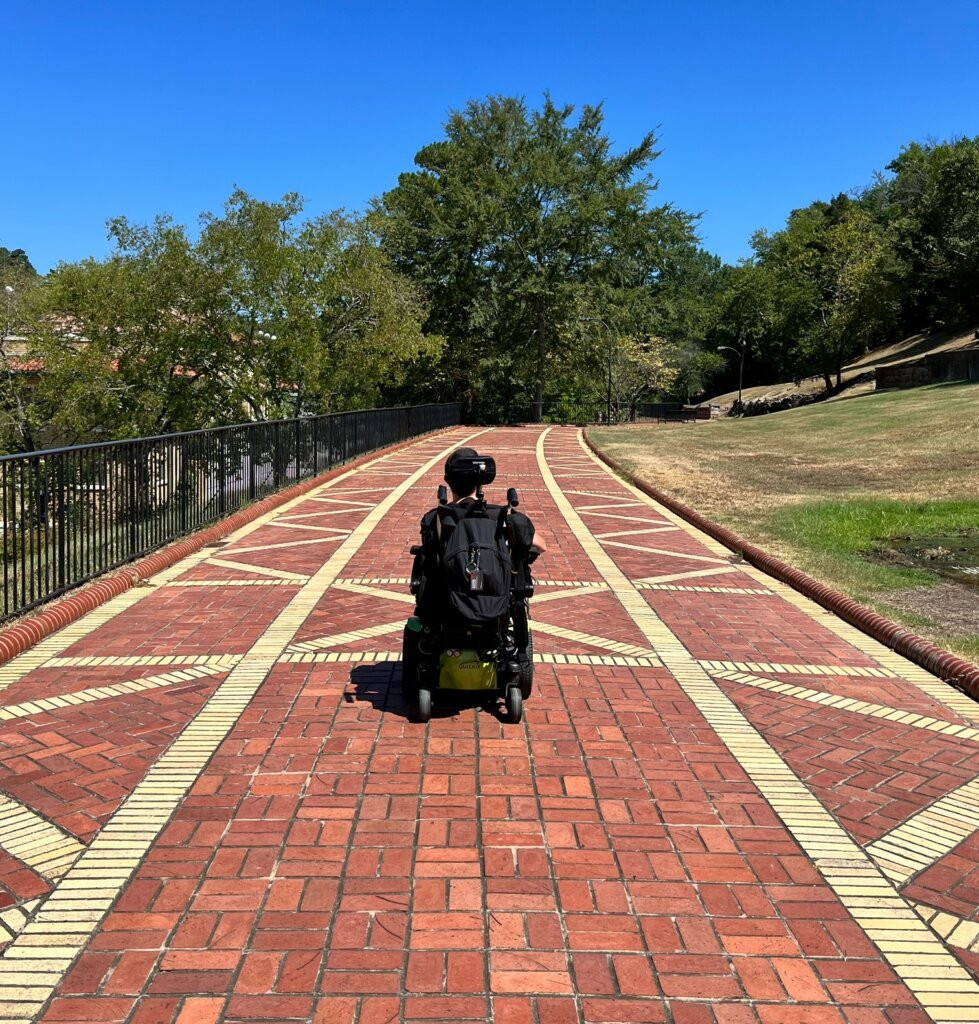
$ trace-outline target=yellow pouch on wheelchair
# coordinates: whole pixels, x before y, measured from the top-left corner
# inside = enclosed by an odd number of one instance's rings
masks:
[[[497,670],[495,662],[482,661],[479,654],[476,650],[449,649],[441,654],[440,663],[439,688],[443,689],[475,691],[484,690],[492,690],[497,688]]]

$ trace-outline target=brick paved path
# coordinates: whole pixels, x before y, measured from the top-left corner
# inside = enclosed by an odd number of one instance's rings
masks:
[[[472,443],[498,456],[501,484],[519,483],[524,507],[549,534],[533,608],[538,663],[536,690],[518,727],[485,710],[439,711],[427,727],[408,721],[400,699],[399,630],[409,610],[407,552],[449,449],[477,432],[457,429],[397,451],[294,500],[50,638],[0,670],[0,1021],[110,1021],[131,1024],[298,1021],[326,1024],[491,1020],[504,1024],[671,1022],[678,1024],[901,1024],[979,1019],[979,711],[974,703],[748,566],[609,474],[569,428],[491,430]]]

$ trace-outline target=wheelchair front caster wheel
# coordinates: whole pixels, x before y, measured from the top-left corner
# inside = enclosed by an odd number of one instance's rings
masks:
[[[522,719],[523,707],[523,697],[519,686],[509,686],[506,692],[505,699],[505,706],[510,721],[515,724],[519,723]]]
[[[430,720],[432,712],[432,696],[431,691],[425,688],[419,688],[417,692],[417,718],[419,722],[426,723]]]

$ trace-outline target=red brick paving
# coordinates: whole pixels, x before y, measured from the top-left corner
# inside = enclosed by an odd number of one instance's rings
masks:
[[[919,874],[906,890],[908,897],[973,921],[979,921],[979,834],[975,834],[958,846],[950,853]]]
[[[43,713],[6,724],[0,732],[0,791],[29,806],[83,842],[88,840],[105,824],[160,754],[200,710],[222,678],[220,674],[165,688]],[[156,673],[167,670],[157,666]]]
[[[922,730],[842,710],[820,707],[787,697],[772,697],[765,691],[721,681],[720,685],[796,772],[861,843],[873,841],[937,799],[976,776],[977,746]]]
[[[350,1022],[493,1020],[507,1024],[650,1022],[697,1024],[919,1024],[929,1019],[666,669],[541,664],[523,725],[510,726],[489,710],[440,708],[427,728],[405,718],[396,663],[277,665],[143,861],[42,1016],[46,1021],[117,1021],[133,1024],[283,1021]],[[868,842],[978,772],[979,746],[729,683],[720,684],[858,842]],[[0,789],[88,840],[205,701],[217,682],[212,676],[189,685],[106,700],[1,726]],[[777,597],[644,590],[644,597],[696,658],[865,666],[874,661]],[[64,654],[244,653],[296,593],[295,587],[162,588],[91,634]],[[598,575],[541,482],[534,453],[536,429],[503,429],[475,441],[480,450],[499,450],[500,482],[521,485],[522,506],[542,527],[549,544],[541,578],[598,581]],[[407,576],[419,515],[430,505],[439,474],[433,471],[393,510],[342,571],[345,577]],[[645,647],[645,639],[610,593],[540,603],[539,620]],[[330,588],[294,637],[301,641],[400,618],[409,606]],[[975,894],[978,855],[972,839],[911,882],[908,896],[964,915]],[[583,456],[571,430],[556,429],[544,445],[563,486],[629,501],[629,492]],[[167,669],[38,670],[4,692],[12,702],[33,692],[63,692]],[[213,551],[216,557],[304,573],[316,571],[339,544],[325,543],[234,554],[233,544]],[[935,704],[907,682],[785,676],[793,682],[844,694],[875,686],[877,699],[915,710]],[[327,494],[376,501],[411,470],[404,456],[389,466],[366,467]],[[719,564],[608,547],[606,552],[635,579]],[[683,530],[613,539],[712,558],[716,555]],[[37,894],[20,862],[0,856],[0,904]],[[238,543],[241,548],[311,538],[315,533],[267,526]],[[293,520],[352,529],[367,512]],[[189,579],[241,579],[254,575],[204,564]],[[597,534],[639,526],[582,512]],[[395,633],[339,649],[392,650]],[[537,650],[558,653],[576,646],[537,632]],[[306,498],[287,517],[341,508]],[[755,586],[735,573],[684,582]],[[611,511],[659,521],[658,511],[638,504]],[[448,442],[436,437],[417,449],[431,456]],[[575,507],[602,503],[593,495],[568,495]]]

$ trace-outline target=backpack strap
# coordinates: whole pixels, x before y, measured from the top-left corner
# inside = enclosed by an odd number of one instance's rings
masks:
[[[435,536],[440,561],[446,545],[459,520],[466,516],[467,508],[455,505],[442,505],[437,507],[434,526]]]

